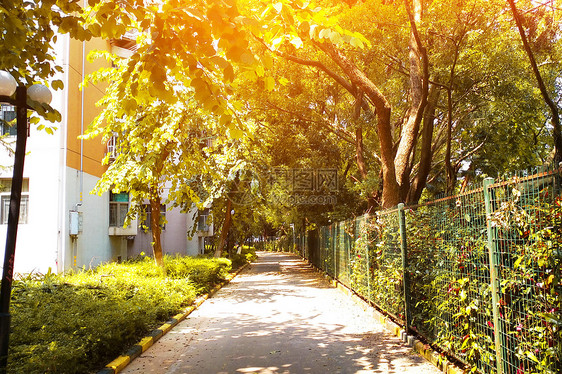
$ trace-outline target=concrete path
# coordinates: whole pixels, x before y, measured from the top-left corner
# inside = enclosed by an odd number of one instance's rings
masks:
[[[439,372],[435,367],[420,357],[409,347],[397,338],[386,332],[378,322],[347,296],[333,287],[296,256],[285,254],[261,252],[257,261],[166,335],[128,366],[122,373],[187,373],[208,374],[253,373],[267,374],[396,373],[426,374]]]

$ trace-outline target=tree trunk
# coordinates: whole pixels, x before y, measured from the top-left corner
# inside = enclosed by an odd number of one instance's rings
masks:
[[[527,54],[541,93],[545,102],[548,106],[551,112],[551,121],[553,128],[554,150],[555,151],[554,158],[555,163],[558,164],[562,159],[562,140],[560,118],[557,106],[550,97],[539,70],[533,53],[528,42],[528,40],[522,24],[521,17],[517,10],[514,0],[508,0],[525,50]]]
[[[152,235],[153,245],[152,244],[153,250],[154,258],[157,265],[161,267],[163,266],[163,252],[161,242],[161,234],[160,211],[160,198],[158,192],[151,188],[150,197],[149,203],[150,201],[151,217],[150,222]]]
[[[419,130],[419,127],[423,116],[423,112],[427,102],[428,88],[427,84],[428,80],[427,59],[425,50],[421,43],[416,24],[421,21],[422,7],[420,0],[413,0],[413,12],[410,6],[410,0],[405,0],[405,5],[409,15],[411,28],[409,46],[410,86],[411,104],[402,128],[400,139],[394,160],[397,182],[400,187],[400,198],[403,202],[406,199],[409,189],[411,157]],[[422,61],[423,63],[423,74],[422,71]]]
[[[363,129],[360,122],[361,109],[361,105],[363,101],[363,95],[361,91],[359,91],[356,96],[356,99],[354,109],[353,120],[356,126],[355,142],[356,150],[356,161],[358,168],[360,174],[363,181],[367,178],[367,167],[364,159],[363,136]]]
[[[435,116],[440,90],[434,85],[431,86],[428,98],[428,104],[425,111],[423,123],[421,148],[419,165],[417,174],[411,186],[406,202],[410,204],[417,204],[426,185],[428,175],[431,169],[432,157],[433,157],[432,146]]]
[[[153,242],[153,253],[156,264],[161,267],[163,266],[163,254],[161,242],[160,207],[161,204],[158,184],[149,187],[149,200],[151,212],[151,218],[150,222]],[[154,175],[160,176],[163,168],[164,161],[169,155],[169,151],[164,150],[160,156],[153,170]]]
[[[356,130],[356,160],[360,174],[364,181],[367,177],[367,167],[364,159],[363,138],[362,128],[358,127]]]
[[[352,62],[345,57],[335,46],[330,43],[321,43],[321,48],[345,73],[349,78],[353,84],[360,88],[367,98],[374,106],[376,110],[377,122],[377,132],[379,140],[381,155],[381,166],[383,178],[382,200],[381,204],[383,208],[388,208],[396,205],[400,202],[395,170],[394,162],[393,141],[390,122],[391,108],[390,104],[384,95],[372,81]]]
[[[446,148],[445,157],[446,181],[446,192],[449,194],[453,193],[456,185],[456,171],[451,161],[452,134],[452,125],[453,127],[452,113],[453,109],[452,104],[452,89],[450,86],[447,90],[447,96],[448,118],[446,136]]]
[[[214,257],[221,257],[223,251],[227,241],[228,234],[230,230],[231,224],[231,214],[232,204],[231,199],[227,198],[225,217],[221,230],[221,232],[215,252]]]
[[[470,163],[466,173],[462,184],[459,192],[460,194],[464,193],[464,192],[468,186],[468,184],[472,181],[473,177],[474,169],[473,164],[471,161]]]
[[[449,81],[447,91],[447,121],[446,144],[445,162],[446,178],[446,192],[451,195],[455,189],[457,181],[457,168],[452,165],[451,155],[453,118],[453,112],[452,93],[455,76],[455,71],[459,55],[459,47],[462,37],[455,44],[455,49],[453,63],[450,70],[449,77]]]

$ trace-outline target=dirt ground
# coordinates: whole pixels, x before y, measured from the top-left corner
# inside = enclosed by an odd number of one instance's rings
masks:
[[[256,373],[265,374],[386,373],[421,374],[440,373],[438,369],[417,355],[410,347],[386,331],[373,317],[340,291],[334,288],[308,265],[297,257],[289,254],[259,252],[258,260],[167,334],[128,366],[122,373],[197,373],[205,374]]]

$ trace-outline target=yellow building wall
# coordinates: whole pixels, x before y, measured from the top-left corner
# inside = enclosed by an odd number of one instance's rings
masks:
[[[78,170],[82,170],[86,173],[100,178],[107,167],[101,164],[106,151],[106,145],[99,136],[93,139],[83,140],[83,147],[81,147],[81,141],[78,137],[89,125],[98,114],[100,110],[95,104],[103,96],[106,86],[105,84],[89,85],[84,90],[84,109],[82,105],[82,93],[79,87],[83,80],[83,63],[85,68],[84,72],[86,76],[102,67],[108,67],[107,61],[99,59],[91,63],[87,61],[86,57],[91,50],[109,50],[110,46],[108,41],[100,39],[95,39],[85,42],[85,57],[83,51],[83,42],[71,38],[69,49],[69,72],[68,91],[67,152],[67,166]],[[82,109],[83,109],[83,124],[82,121]]]

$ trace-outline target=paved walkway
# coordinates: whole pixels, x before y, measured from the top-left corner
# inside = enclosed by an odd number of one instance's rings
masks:
[[[267,374],[395,373],[427,374],[440,373],[437,369],[414,353],[412,349],[395,337],[385,331],[377,321],[340,291],[334,288],[297,257],[287,254],[261,252],[257,261],[166,335],[128,366],[122,373],[187,373],[208,374],[254,373]]]

